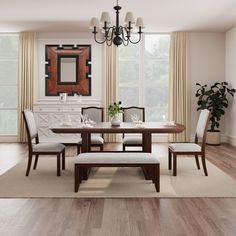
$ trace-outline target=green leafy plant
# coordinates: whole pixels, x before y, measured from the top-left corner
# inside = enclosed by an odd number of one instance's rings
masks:
[[[121,105],[122,102],[120,101],[118,102],[114,102],[112,106],[111,104],[108,109],[108,112],[109,116],[113,117],[118,114],[123,112]]]
[[[198,110],[207,109],[211,112],[210,119],[210,131],[215,132],[219,131],[216,129],[219,128],[219,124],[221,117],[221,116],[225,114],[225,110],[228,106],[229,96],[234,97],[235,89],[229,87],[229,84],[226,82],[215,82],[209,89],[207,85],[202,85],[198,83],[195,84],[200,87],[197,90],[195,95],[198,99],[197,105],[198,105],[197,111]]]

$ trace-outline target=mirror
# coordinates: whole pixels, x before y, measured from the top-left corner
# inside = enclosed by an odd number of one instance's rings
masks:
[[[66,93],[70,96],[75,94],[79,94],[85,96],[91,96],[91,45],[45,45],[45,95],[48,96],[58,96],[62,93]]]
[[[78,56],[63,55],[59,55],[58,58],[58,84],[77,84],[78,82],[78,66],[79,68]]]

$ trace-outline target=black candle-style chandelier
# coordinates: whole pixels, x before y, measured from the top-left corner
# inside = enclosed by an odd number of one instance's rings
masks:
[[[116,24],[112,26],[110,26],[111,23],[109,13],[107,12],[102,12],[102,13],[100,21],[103,25],[101,32],[104,33],[104,39],[100,41],[98,41],[97,37],[98,29],[100,29],[100,24],[98,18],[94,17],[91,20],[90,24],[90,28],[94,30],[92,32],[94,35],[94,39],[97,43],[101,44],[105,43],[109,46],[113,44],[117,46],[121,45],[122,44],[126,46],[130,43],[135,44],[137,44],[141,39],[142,29],[144,28],[143,19],[140,17],[137,18],[135,26],[138,27],[138,38],[136,41],[131,39],[131,32],[133,28],[133,25],[135,22],[132,12],[128,12],[126,13],[125,22],[125,26],[121,26],[120,24],[119,17],[119,11],[121,10],[121,6],[118,5],[118,0],[117,1],[117,5],[113,8],[116,12]]]

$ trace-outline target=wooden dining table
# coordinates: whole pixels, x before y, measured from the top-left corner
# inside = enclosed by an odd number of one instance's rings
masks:
[[[152,134],[175,133],[181,133],[185,128],[185,126],[180,124],[168,125],[162,122],[145,122],[141,125],[137,125],[131,122],[122,122],[120,126],[112,126],[110,122],[103,122],[93,125],[85,125],[81,124],[70,126],[56,125],[53,127],[51,127],[51,130],[56,133],[80,133],[82,140],[82,148],[81,152],[90,152],[90,144],[91,134],[96,133],[122,133],[126,134],[130,133],[135,134],[142,134],[143,138],[142,149],[143,152],[152,152]]]

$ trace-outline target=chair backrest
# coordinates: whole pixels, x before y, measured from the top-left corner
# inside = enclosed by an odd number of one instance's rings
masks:
[[[26,126],[27,132],[30,138],[31,139],[36,138],[38,134],[35,120],[34,115],[32,111],[28,109],[27,109],[23,111],[23,115]]]
[[[140,120],[145,121],[145,108],[143,107],[130,106],[132,107],[127,107],[123,108],[123,121],[126,122],[132,122],[131,116],[135,114],[136,115],[138,116]]]
[[[205,137],[206,133],[208,127],[207,127],[209,120],[210,115],[210,111],[206,109],[202,110],[201,110],[197,125],[196,132],[196,134],[197,138],[201,138],[203,139]]]
[[[86,115],[85,114],[89,117],[88,118],[96,122],[97,123],[102,122],[104,121],[103,116],[103,107],[98,107],[92,106],[90,107],[83,107],[82,110],[82,115]]]

